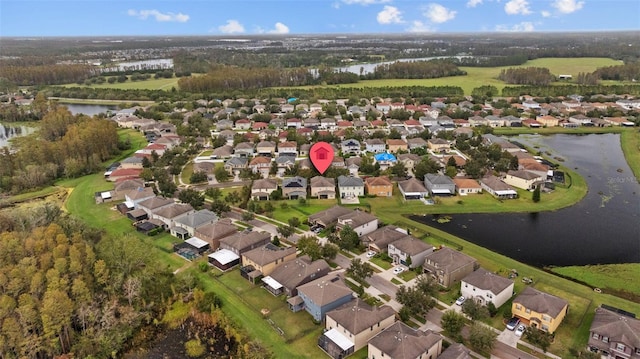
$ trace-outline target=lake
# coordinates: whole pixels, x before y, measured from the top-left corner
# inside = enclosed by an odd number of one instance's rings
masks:
[[[563,164],[584,176],[589,188],[586,197],[574,206],[556,211],[533,213],[487,214],[465,214],[451,215],[452,219],[449,223],[438,223],[435,216],[412,216],[412,219],[422,222],[522,262],[539,267],[640,262],[640,185],[626,162],[620,146],[620,136],[615,134],[587,135],[554,135],[550,136],[528,135],[516,136],[513,140],[549,153],[551,157],[560,157],[564,159]]]
[[[3,123],[0,123],[0,148],[10,146],[10,139],[17,137],[24,136],[33,133],[36,128],[22,125],[15,125]]]
[[[334,67],[333,70],[337,72],[349,72],[358,75],[366,75],[374,73],[376,67],[380,65],[396,63],[397,62],[407,62],[428,61],[438,59],[455,58],[459,59],[463,58],[472,57],[474,56],[437,56],[435,57],[411,58],[405,58],[389,61],[370,63],[364,63],[345,66],[338,67]],[[311,73],[317,76],[317,69],[313,68],[315,69],[310,69]]]
[[[66,106],[73,115],[80,114],[84,114],[90,116],[96,115],[100,113],[106,113],[115,111],[119,108],[117,106],[107,105],[85,104],[77,104],[70,103],[66,104],[61,104]]]

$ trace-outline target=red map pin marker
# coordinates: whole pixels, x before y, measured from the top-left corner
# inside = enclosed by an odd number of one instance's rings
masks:
[[[322,174],[326,171],[331,164],[334,158],[334,149],[329,143],[325,142],[317,142],[311,147],[310,152],[310,159],[313,164],[318,171]]]

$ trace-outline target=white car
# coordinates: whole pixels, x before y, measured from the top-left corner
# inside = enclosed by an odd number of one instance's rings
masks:
[[[526,329],[525,325],[520,325],[516,328],[515,333],[515,335],[519,337],[521,337],[525,331]]]
[[[464,296],[460,296],[456,301],[455,304],[460,306],[465,302],[466,298]]]
[[[405,268],[401,266],[396,266],[398,267],[395,267],[393,271],[395,275],[396,274],[399,274],[403,272],[404,270],[405,272]]]
[[[370,258],[374,257],[377,253],[374,251],[370,251],[366,253],[366,257],[369,258]]]

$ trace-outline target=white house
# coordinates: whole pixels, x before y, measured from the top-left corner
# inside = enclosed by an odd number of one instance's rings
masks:
[[[359,210],[355,210],[339,217],[338,216],[336,227],[339,231],[343,228],[348,225],[357,233],[359,237],[370,233],[374,231],[378,228],[378,218],[371,214]]]
[[[514,282],[511,280],[488,271],[480,267],[478,270],[472,272],[461,280],[461,295],[468,299],[474,299],[484,306],[491,302],[497,309],[511,298],[513,294],[514,286]]]
[[[402,264],[412,268],[421,267],[423,264],[426,256],[434,251],[434,247],[412,236],[407,236],[393,242],[388,245],[388,254],[393,260],[395,264]]]

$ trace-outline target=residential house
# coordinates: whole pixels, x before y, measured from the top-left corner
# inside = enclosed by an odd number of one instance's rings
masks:
[[[426,148],[428,145],[427,141],[419,137],[415,137],[417,138],[411,138],[406,140],[408,147],[409,151],[422,148]]]
[[[408,236],[407,231],[392,225],[386,225],[388,226],[381,227],[370,233],[364,235],[360,237],[360,241],[370,250],[378,252],[378,253],[387,252],[389,244],[404,237]]]
[[[365,145],[365,148],[366,152],[373,153],[380,153],[385,152],[386,148],[386,144],[385,143],[382,139],[377,138],[373,138],[371,139],[367,139],[364,141]]]
[[[276,176],[280,177],[284,176],[287,170],[289,170],[294,167],[295,163],[295,156],[286,155],[283,155],[276,157],[274,161],[275,161],[277,168]]]
[[[218,136],[222,137],[223,138],[227,140],[226,144],[231,146],[234,142],[234,137],[236,133],[232,130],[228,129],[224,129],[219,132]],[[220,130],[219,127],[218,130]]]
[[[337,223],[339,217],[350,213],[354,210],[337,205],[322,211],[316,213],[309,216],[308,219],[309,224],[313,226],[318,225],[326,228]]]
[[[536,121],[540,123],[543,127],[554,127],[558,126],[559,122],[559,119],[553,116],[547,115],[543,115],[545,116],[538,116],[536,117]]]
[[[282,185],[282,193],[283,197],[289,199],[293,199],[306,198],[307,194],[307,179],[303,177],[297,176],[290,178],[284,178]]]
[[[426,173],[424,180],[425,186],[431,195],[432,196],[442,196],[455,195],[456,191],[455,186],[455,182],[449,177],[445,175]]]
[[[242,169],[244,169],[248,168],[249,159],[245,158],[238,157],[234,157],[229,159],[224,163],[224,168],[228,171],[230,175],[234,176],[239,174]]]
[[[331,311],[327,312],[325,320],[325,330],[318,340],[318,346],[333,359],[342,359],[368,345],[369,340],[391,325],[395,322],[395,310],[389,306],[385,305],[378,307],[373,307],[362,300],[358,298],[339,307]]]
[[[189,214],[195,212],[192,206],[188,204],[181,204],[176,203],[160,208],[151,213],[150,217],[157,220],[162,221],[164,229],[168,229],[175,226],[175,221],[181,217]]]
[[[451,156],[447,156],[441,157],[441,159],[442,167],[446,168],[451,158],[455,163],[455,167],[458,169],[463,169],[465,166],[467,161],[464,157],[457,155],[449,155]]]
[[[292,141],[286,141],[288,142],[283,142],[278,145],[278,154],[279,156],[286,155],[295,157],[298,155],[297,148],[297,143]]]
[[[596,308],[594,317],[590,327],[590,334],[588,344],[589,349],[593,352],[600,353],[602,357],[609,359],[623,358],[636,359],[640,358],[640,320],[631,315],[627,312],[620,311],[610,307],[601,306]]]
[[[427,255],[433,253],[434,247],[415,237],[409,235],[405,237],[392,242],[388,244],[388,254],[393,260],[394,264],[401,264],[413,268],[421,267],[422,266]]]
[[[576,115],[570,116],[568,120],[571,124],[572,123],[576,124],[580,126],[593,126],[592,119],[582,114],[578,114]]]
[[[353,156],[355,157],[350,157],[345,160],[345,165],[346,167],[349,171],[349,175],[354,177],[358,177],[358,174],[362,159],[360,156]]]
[[[475,358],[470,355],[471,351],[462,344],[458,343],[454,343],[442,352],[436,359],[472,359]]]
[[[454,178],[453,181],[455,184],[456,190],[459,195],[464,196],[470,194],[477,194],[482,193],[482,186],[476,180],[468,178]]]
[[[542,176],[533,172],[524,170],[509,170],[504,178],[504,182],[509,185],[519,188],[527,190],[532,190],[544,183],[546,178],[546,174]]]
[[[385,152],[383,153],[378,153],[373,156],[374,158],[374,164],[379,164],[381,170],[385,170],[390,167],[394,165],[397,161],[396,157],[393,154]]]
[[[276,150],[276,146],[275,142],[263,140],[265,141],[260,141],[256,146],[257,156],[273,157],[274,154]]]
[[[345,168],[346,166],[343,157],[338,156],[334,156],[331,165],[331,167],[338,168]]]
[[[130,168],[132,169],[117,169],[111,172],[112,173],[108,176],[107,180],[111,182],[117,182],[126,179],[130,179],[139,178],[142,171],[142,169],[136,169]]]
[[[259,279],[270,274],[280,265],[286,262],[294,260],[296,257],[296,247],[287,247],[285,248],[277,246],[271,243],[265,245],[245,252],[241,255],[242,259],[242,267],[241,274],[247,274],[246,279],[248,279],[254,283]]]
[[[444,247],[426,256],[423,266],[424,272],[432,276],[438,283],[444,287],[449,287],[459,281],[478,268],[477,261],[473,258],[448,247]]]
[[[125,203],[128,208],[132,208],[139,209],[139,204],[156,196],[151,187],[140,187],[127,191],[124,195]]]
[[[316,176],[310,179],[311,195],[312,198],[325,199],[335,199],[336,192],[335,189],[335,179],[320,176]]]
[[[504,126],[504,120],[497,116],[493,115],[489,115],[485,117],[486,122],[487,120],[487,125],[490,127],[497,128],[495,127],[500,127]]]
[[[528,286],[512,301],[512,312],[514,316],[520,318],[523,324],[545,331],[552,334],[558,328],[568,311],[568,301]]]
[[[234,156],[237,157],[253,157],[255,153],[255,151],[254,144],[250,142],[241,142],[236,145],[234,149]]]
[[[196,229],[202,226],[215,223],[220,218],[213,212],[206,209],[202,209],[181,217],[175,220],[174,226],[170,228],[171,234],[184,240],[194,236]]]
[[[380,102],[375,105],[376,110],[381,112],[386,115],[391,109],[391,104],[387,102]]]
[[[282,104],[280,108],[281,112],[285,113],[288,112],[293,112],[295,109],[294,105],[290,104]]]
[[[308,156],[311,145],[309,144],[302,144],[300,147],[299,157],[300,156]]]
[[[489,125],[489,121],[484,118],[480,116],[473,116],[468,119],[468,121],[471,126],[472,127],[487,126]]]
[[[291,310],[295,312],[304,309],[312,316],[315,321],[319,322],[323,321],[326,313],[350,301],[354,298],[354,293],[344,282],[342,278],[337,274],[329,274],[298,287],[298,295],[290,298],[287,301]]]
[[[360,155],[361,151],[361,146],[359,141],[354,139],[348,139],[341,142],[341,150],[343,155],[356,155],[356,156]]]
[[[266,276],[262,279],[265,288],[273,294],[277,296],[284,293],[288,297],[292,297],[298,295],[297,287],[328,274],[331,269],[327,262],[323,259],[312,261],[309,256],[305,255],[292,260],[285,262],[281,265],[273,270],[270,275]]]
[[[333,130],[336,126],[336,120],[333,118],[324,118],[320,120],[320,126],[322,129],[326,129]]]
[[[249,162],[248,168],[252,170],[253,173],[261,173],[264,177],[268,176],[269,171],[271,166],[271,158],[266,157],[262,156],[258,156],[254,158]]]
[[[370,177],[365,179],[365,183],[366,193],[370,195],[374,195],[380,197],[391,197],[393,189],[393,182],[390,181],[388,177],[384,176],[378,177]]]
[[[430,196],[428,191],[422,182],[414,178],[410,178],[410,179],[398,182],[398,188],[400,192],[405,200],[420,199]]]
[[[514,199],[518,197],[517,193],[511,186],[507,184],[497,177],[492,175],[489,175],[484,177],[479,181],[482,188],[489,193],[495,197],[499,199]]]
[[[451,147],[450,143],[447,140],[439,138],[432,138],[427,141],[428,147],[428,149],[434,152],[435,153],[447,153],[450,151]]]
[[[362,211],[358,210],[354,210],[337,218],[336,230],[342,230],[342,229],[347,226],[351,227],[358,235],[359,237],[372,232],[378,228],[378,218],[372,214]]]
[[[397,159],[402,163],[403,163],[407,171],[413,172],[413,171],[415,167],[422,159],[419,155],[411,153],[406,153],[408,154],[398,154]]]
[[[439,356],[443,349],[443,337],[429,329],[425,331],[412,328],[402,322],[396,322],[370,340],[368,344],[368,359],[400,359],[435,358]]]
[[[218,221],[200,226],[195,229],[194,236],[199,238],[208,242],[212,250],[215,250],[219,248],[221,239],[238,233],[237,227],[233,225],[230,219],[226,218]]]
[[[236,264],[238,264],[240,260],[240,256],[244,253],[250,250],[261,247],[271,242],[271,235],[267,232],[250,231],[252,232],[240,232],[220,239],[220,249],[225,249],[237,255],[237,260]]]
[[[270,195],[278,189],[278,184],[276,180],[270,179],[260,179],[253,182],[251,189],[251,195],[252,199],[257,200],[269,200]]]
[[[338,177],[338,190],[341,198],[354,198],[364,196],[364,183],[362,179],[357,177],[349,177],[342,175]]]
[[[126,158],[120,162],[120,164],[119,168],[126,169],[142,169],[143,167],[143,158],[145,157],[139,157],[134,156]]]
[[[155,211],[167,206],[170,206],[176,202],[172,199],[161,197],[155,196],[149,199],[139,202],[137,208],[142,209],[146,212],[149,217]]]
[[[388,139],[386,142],[388,147],[388,151],[394,153],[396,153],[400,151],[408,151],[408,143],[401,139]]]
[[[238,119],[235,123],[235,129],[238,130],[249,130],[251,127],[251,120],[250,120],[246,118],[241,118],[243,119]]]
[[[480,267],[466,276],[461,281],[461,293],[465,298],[474,300],[482,305],[487,305],[491,302],[497,309],[510,299],[514,291],[514,282],[510,279],[501,276],[488,271]]]
[[[285,120],[286,126],[288,128],[293,128],[298,129],[302,127],[302,120],[298,118],[289,118]]]

